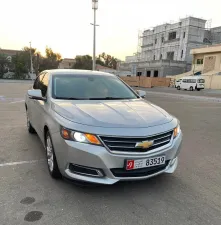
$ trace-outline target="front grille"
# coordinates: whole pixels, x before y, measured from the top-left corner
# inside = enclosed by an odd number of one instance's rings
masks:
[[[128,170],[128,171],[123,168],[115,168],[111,169],[111,171],[115,177],[137,177],[148,176],[159,172],[164,170],[168,165],[169,164],[169,160],[168,159],[164,165],[160,165],[146,168],[132,170]]]
[[[173,131],[168,131],[170,132],[167,132],[156,135],[145,137],[122,137],[104,136],[100,136],[100,137],[103,142],[110,150],[110,151],[123,152],[146,152],[163,146],[169,143],[172,137]],[[135,147],[137,143],[143,142],[144,141],[154,141],[153,145],[150,147],[149,148]]]

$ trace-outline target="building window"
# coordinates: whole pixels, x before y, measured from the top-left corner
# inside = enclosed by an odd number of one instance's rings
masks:
[[[157,44],[157,39],[155,39],[155,44]]]
[[[151,75],[151,71],[146,71],[146,77],[150,77]]]
[[[142,76],[142,72],[137,72],[137,76]]]
[[[155,54],[153,57],[153,60],[155,60],[156,56],[155,58]]]
[[[167,59],[169,60],[173,60],[174,58],[174,52],[167,52]]]
[[[162,37],[161,40],[162,43],[164,43],[164,37]]]
[[[181,52],[181,60],[183,57],[183,49]]]
[[[183,34],[183,38],[185,38],[185,31]]]
[[[158,77],[158,71],[154,71],[154,77]]]
[[[160,61],[162,58],[162,53],[160,56]]]
[[[176,32],[171,32],[170,34],[169,32],[168,40],[171,40],[176,39]]]
[[[202,65],[203,63],[203,59],[197,59],[197,63],[198,65]]]

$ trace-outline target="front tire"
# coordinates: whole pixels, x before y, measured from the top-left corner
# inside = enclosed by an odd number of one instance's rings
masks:
[[[45,139],[45,143],[46,153],[48,169],[50,174],[52,178],[57,179],[61,178],[61,174],[59,169],[58,167],[57,160],[55,154],[53,145],[50,133],[47,131]]]
[[[202,89],[198,88],[197,87],[197,91],[200,91]]]
[[[177,90],[180,90],[180,86],[177,86]]]
[[[191,91],[193,91],[193,87],[191,85],[190,90]]]

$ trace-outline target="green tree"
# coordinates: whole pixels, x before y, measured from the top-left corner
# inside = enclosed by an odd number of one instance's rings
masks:
[[[39,67],[39,71],[41,71],[49,69],[57,69],[59,64],[61,61],[61,55],[58,53],[52,52],[54,51],[50,48],[46,47],[45,54],[46,52],[46,57],[42,57],[39,53],[38,55]]]
[[[117,58],[114,57],[110,55],[103,52],[104,53],[100,54],[98,58],[99,58],[99,60],[103,62],[104,66],[115,69],[117,68],[117,60],[118,62]]]
[[[11,69],[11,71],[12,71],[16,74],[13,76],[17,79],[22,79],[26,78],[27,75],[29,71],[29,64],[27,56],[27,54],[26,52],[22,52],[20,53],[19,53],[12,57],[12,65],[13,65]],[[30,58],[29,56],[29,60],[30,62]]]
[[[5,55],[1,54],[0,55],[0,78],[2,78],[5,72],[6,73],[8,70],[7,69],[9,66],[10,62]]]
[[[77,56],[75,59],[76,62],[75,63],[73,67],[75,69],[79,69],[92,70],[92,57],[89,55],[84,55],[82,56]]]

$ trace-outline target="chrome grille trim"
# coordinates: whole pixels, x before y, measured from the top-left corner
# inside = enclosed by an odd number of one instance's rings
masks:
[[[164,147],[169,144],[171,144],[171,142],[173,135],[173,130],[171,130],[166,132],[149,136],[143,137],[114,136],[107,136],[99,135],[99,138],[104,145],[110,152],[117,153],[145,153],[155,149]],[[154,143],[150,148],[144,149],[143,148],[135,147],[137,142],[141,142],[144,141],[154,141]]]

